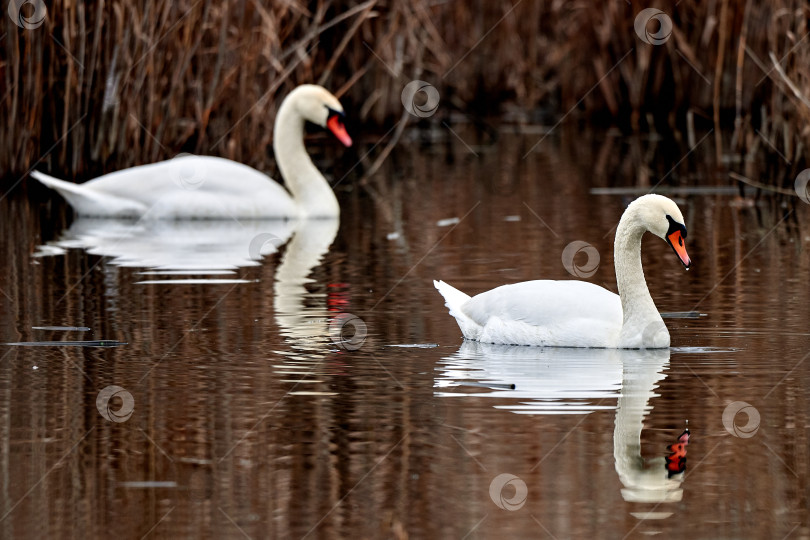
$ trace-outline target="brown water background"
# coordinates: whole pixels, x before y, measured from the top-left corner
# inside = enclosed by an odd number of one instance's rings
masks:
[[[71,221],[60,198],[21,189],[0,201],[0,341],[119,340],[128,344],[113,348],[0,345],[0,538],[348,538],[636,538],[659,532],[665,538],[808,538],[810,337],[810,207],[796,198],[740,197],[732,191],[694,192],[689,185],[731,186],[699,149],[681,163],[654,139],[626,140],[609,133],[586,138],[570,131],[522,157],[541,136],[503,133],[495,145],[479,145],[473,133],[424,144],[424,133],[399,146],[367,189],[346,181],[337,187],[343,210],[338,234],[324,258],[305,275],[294,275],[307,264],[280,271],[296,237],[257,265],[233,270],[240,283],[139,283],[153,276],[82,249],[37,258],[38,246],[59,238]],[[601,264],[589,280],[615,291],[611,233],[631,195],[590,193],[592,188],[653,185],[661,179],[686,216],[692,270],[685,272],[668,245],[646,236],[642,256],[651,293],[660,311],[700,311],[704,318],[666,320],[674,344],[668,358],[611,356],[595,351],[462,351],[460,332],[431,282],[440,278],[471,294],[521,279],[572,279],[560,260],[564,247],[578,239],[597,249]],[[636,469],[655,470],[687,423],[692,434],[678,501],[652,503],[629,502],[617,468],[617,402],[631,386],[647,404]],[[345,350],[329,336],[328,321],[340,313],[353,313],[365,323],[368,336],[357,350]],[[135,409],[124,423],[105,420],[95,404],[101,388],[117,384],[132,395]],[[492,481],[505,472],[526,484],[525,504],[514,512],[499,507],[489,493]],[[725,428],[722,417],[735,402],[746,402],[759,417],[752,433]],[[47,325],[85,326],[86,332],[32,330]],[[335,177],[349,169],[337,159]],[[739,413],[735,425],[746,425],[746,413]],[[495,385],[516,384],[513,392]]]

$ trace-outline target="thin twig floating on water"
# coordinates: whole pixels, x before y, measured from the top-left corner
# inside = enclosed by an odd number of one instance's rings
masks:
[[[740,192],[736,186],[658,186],[652,190],[648,187],[644,186],[628,186],[626,187],[598,187],[590,189],[590,195],[639,195],[648,193],[693,195],[702,194],[736,195]]]
[[[683,312],[661,312],[660,315],[663,318],[698,318],[707,316],[707,314],[696,311],[687,311]]]
[[[396,344],[384,345],[384,347],[397,348],[435,348],[440,346],[434,343],[426,343],[424,344]]]
[[[177,482],[173,481],[127,481],[123,482],[118,482],[117,485],[124,488],[147,489],[160,488],[174,488],[178,487]]]
[[[45,341],[23,342],[19,342],[5,343],[5,345],[14,346],[65,346],[88,347],[115,347],[129,344],[126,342],[122,342],[114,340],[97,340],[93,341]]]
[[[464,381],[459,383],[462,385],[494,389],[501,390],[516,390],[516,384],[506,384],[490,383],[470,382]]]
[[[31,328],[34,330],[61,331],[90,331],[91,329],[87,327],[79,326],[35,326]]]

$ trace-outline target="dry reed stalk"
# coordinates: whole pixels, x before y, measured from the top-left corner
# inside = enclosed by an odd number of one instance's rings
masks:
[[[273,168],[269,153],[275,109],[281,98],[298,83],[318,82],[340,93],[358,125],[389,126],[402,117],[401,92],[407,82],[418,77],[437,87],[446,104],[477,115],[496,114],[509,102],[528,114],[539,109],[603,119],[629,130],[686,129],[688,111],[697,122],[692,131],[715,127],[718,163],[726,152],[773,152],[768,145],[757,144],[764,109],[781,138],[768,137],[778,151],[792,155],[791,168],[807,161],[802,150],[810,144],[810,39],[806,39],[810,0],[778,0],[766,3],[737,0],[707,3],[653,2],[673,21],[673,37],[659,47],[642,42],[632,27],[639,8],[621,0],[532,2],[508,1],[458,3],[365,1],[362,5],[342,0],[290,0],[285,2],[186,0],[166,3],[153,0],[72,2],[54,0],[41,28],[20,29],[9,16],[0,21],[0,110],[8,125],[0,134],[0,172],[12,183],[34,165],[66,177],[85,177],[124,167],[169,158],[182,151],[226,156],[264,170]],[[720,130],[735,127],[731,147],[724,147]]]

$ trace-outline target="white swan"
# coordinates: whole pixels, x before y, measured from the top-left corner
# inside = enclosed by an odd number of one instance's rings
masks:
[[[343,109],[338,99],[319,85],[300,85],[284,99],[277,113],[274,129],[274,154],[290,193],[269,177],[245,165],[219,157],[182,155],[170,160],[111,173],[79,185],[56,179],[37,171],[30,173],[40,182],[58,191],[74,208],[79,215],[101,217],[126,217],[182,219],[197,218],[219,219],[242,218],[261,218],[338,217],[339,211],[338,202],[327,181],[314,165],[306,151],[303,141],[305,121],[309,121],[330,130],[345,146],[351,146],[352,142],[343,124]]]
[[[642,234],[649,231],[665,240],[675,251],[687,270],[691,263],[685,248],[686,230],[682,214],[674,202],[663,196],[651,194],[641,197],[632,202],[623,214],[616,232],[614,248],[615,269],[619,295],[588,282],[540,280],[501,286],[472,298],[442,281],[434,281],[435,286],[443,296],[451,315],[455,317],[465,338],[488,343],[543,346],[622,348],[664,348],[670,345],[669,333],[649,293],[643,274],[640,251]]]

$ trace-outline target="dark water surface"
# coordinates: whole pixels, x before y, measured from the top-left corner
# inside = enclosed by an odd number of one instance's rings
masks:
[[[369,188],[339,186],[342,220],[297,226],[270,222],[149,224],[66,219],[61,201],[23,192],[0,202],[0,342],[85,341],[84,346],[0,345],[0,538],[644,538],[809,538],[810,470],[810,326],[810,206],[762,197],[754,206],[731,193],[672,193],[686,216],[693,268],[686,273],[669,247],[657,238],[645,237],[643,258],[651,292],[661,312],[699,311],[703,318],[666,318],[674,346],[668,351],[608,351],[484,346],[463,342],[431,280],[440,278],[471,294],[505,283],[537,278],[570,279],[560,257],[570,241],[588,242],[599,254],[599,267],[589,280],[615,291],[611,234],[629,197],[589,193],[591,188],[655,184],[677,162],[646,165],[615,136],[596,147],[545,141],[539,150],[521,159],[539,136],[504,136],[490,147],[401,145]],[[729,185],[727,178],[700,171],[701,155],[694,153],[662,185]],[[668,478],[664,458],[689,422],[686,472]]]

